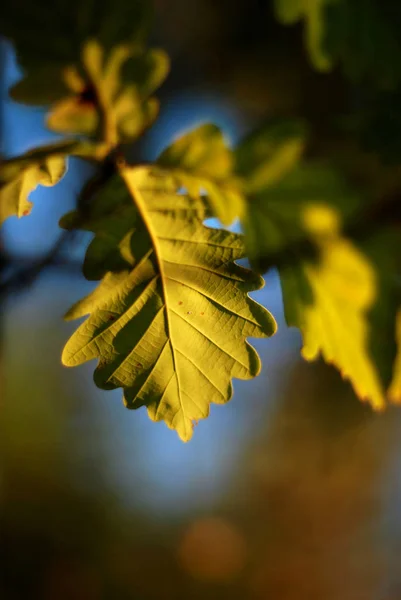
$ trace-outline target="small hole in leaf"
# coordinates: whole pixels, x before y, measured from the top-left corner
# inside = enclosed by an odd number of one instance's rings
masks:
[[[192,314],[192,311],[188,311],[187,313],[188,315]]]

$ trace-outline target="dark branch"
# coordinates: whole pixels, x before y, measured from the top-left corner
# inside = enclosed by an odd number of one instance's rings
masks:
[[[61,254],[63,249],[72,241],[74,232],[62,232],[58,239],[51,249],[42,257],[34,261],[20,257],[11,257],[3,253],[1,277],[0,282],[0,298],[5,298],[8,294],[22,291],[28,288],[34,283],[44,270],[50,267],[56,267],[67,271],[76,273],[80,272],[82,266],[80,262],[68,258]]]

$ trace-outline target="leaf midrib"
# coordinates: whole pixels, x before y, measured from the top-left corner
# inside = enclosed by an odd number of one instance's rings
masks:
[[[169,313],[166,289],[166,280],[168,279],[164,272],[163,259],[160,250],[158,237],[154,230],[154,227],[149,217],[146,202],[140,190],[131,179],[134,179],[125,176],[124,170],[122,170],[121,175],[125,182],[129,190],[140,215],[149,235],[152,244],[154,249],[155,258],[158,265],[165,310],[168,340],[171,348],[174,372],[177,379],[177,385],[179,401],[185,422],[188,420],[185,411],[183,400],[181,396],[181,386],[179,377],[178,364],[173,341],[172,329]]]

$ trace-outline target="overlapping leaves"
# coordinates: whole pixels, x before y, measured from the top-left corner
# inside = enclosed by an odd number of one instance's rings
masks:
[[[167,55],[162,50],[145,50],[143,43],[148,27],[149,3],[144,0],[133,0],[127,3],[123,0],[101,0],[95,3],[91,1],[39,0],[27,6],[25,2],[17,1],[3,4],[0,10],[0,34],[13,41],[19,62],[24,70],[24,78],[9,92],[16,101],[50,108],[46,121],[49,128],[57,132],[94,136],[103,145],[97,149],[96,158],[102,158],[119,143],[133,140],[152,124],[158,113],[159,103],[152,95],[168,74],[169,64]]]
[[[147,127],[152,124],[158,113],[159,103],[151,95],[163,81],[168,73],[169,62],[165,53],[160,50],[145,51],[132,45],[120,44],[107,53],[97,40],[89,40],[83,45],[81,59],[78,64],[50,67],[40,71],[34,70],[11,90],[11,95],[15,100],[30,104],[51,105],[46,121],[48,127],[56,132],[95,135],[110,145],[136,138]],[[126,80],[127,72],[130,76],[129,84]]]
[[[97,288],[68,312],[68,318],[88,317],[65,346],[63,363],[72,366],[94,358],[99,359],[94,381],[104,389],[122,387],[128,408],[147,407],[151,419],[163,420],[185,440],[191,438],[193,422],[208,415],[210,402],[224,403],[232,397],[231,378],[249,379],[259,373],[260,360],[245,338],[271,336],[276,328],[273,317],[247,295],[263,284],[263,279],[234,262],[245,255],[243,236],[205,227],[203,219],[215,215],[226,226],[239,217],[244,231],[248,256],[257,272],[276,266],[280,272],[287,323],[300,329],[303,340],[302,354],[310,361],[321,355],[351,381],[356,393],[377,408],[384,406],[387,394],[393,400],[400,400],[400,352],[394,362],[393,341],[395,313],[400,301],[394,292],[395,268],[393,258],[399,246],[391,226],[378,243],[380,251],[347,235],[348,222],[361,210],[360,199],[351,192],[347,182],[327,165],[301,160],[307,138],[304,123],[273,121],[231,151],[217,126],[204,125],[178,139],[160,155],[155,168],[129,168],[114,164],[123,142],[132,141],[156,118],[159,103],[151,96],[167,75],[169,61],[163,51],[145,51],[138,42],[142,25],[129,26],[122,17],[143,6],[141,1],[122,7],[121,14],[105,0],[96,5],[100,21],[92,22],[95,4],[84,2],[79,20],[73,14],[68,36],[62,34],[54,47],[54,59],[45,68],[28,55],[34,39],[15,29],[11,16],[20,3],[16,0],[12,8],[0,9],[6,35],[17,42],[18,53],[26,70],[24,79],[11,92],[15,100],[50,107],[46,123],[54,131],[87,135],[91,141],[45,147],[0,164],[0,224],[7,216],[28,214],[32,206],[27,197],[38,184],[55,185],[65,171],[65,155],[72,153],[113,164],[120,171],[81,211],[66,216],[61,223],[65,228],[86,228],[95,233],[84,260],[84,275],[91,280],[102,280]],[[339,60],[350,77],[392,88],[400,80],[401,45],[394,32],[401,23],[401,12],[396,10],[392,20],[387,1],[315,0],[275,0],[277,16],[285,24],[305,20],[307,48],[317,69],[328,70]],[[389,346],[385,365],[377,357],[377,346]],[[70,3],[57,0],[56,9],[70,14]],[[387,106],[381,122],[394,124]],[[390,365],[396,365],[390,389]],[[380,146],[380,136],[372,140],[373,147]],[[386,304],[377,301],[382,291]],[[42,39],[35,50],[43,52]],[[116,15],[109,23],[105,15]]]
[[[300,163],[274,184],[255,187],[249,197],[248,209],[243,221],[250,259],[254,266],[262,272],[270,267],[277,266],[281,277],[286,318],[288,324],[300,328],[303,340],[303,356],[311,361],[321,354],[326,361],[334,364],[351,382],[356,393],[377,408],[382,408],[385,403],[386,393],[388,364],[382,369],[371,346],[376,335],[378,297],[380,293],[380,277],[375,263],[370,260],[369,254],[359,248],[342,234],[342,224],[360,211],[360,202],[344,180],[329,168],[316,164]],[[381,310],[385,313],[391,307],[381,304]],[[393,359],[390,351],[389,363]],[[392,346],[388,339],[387,345]]]
[[[184,187],[190,196],[196,200],[203,194],[206,194],[216,217],[220,219],[223,224],[229,225],[242,214],[244,206],[244,200],[233,173],[234,163],[233,154],[227,145],[219,128],[211,124],[205,124],[179,138],[161,154],[157,162],[161,166],[169,170],[176,184],[177,189]]]
[[[63,352],[63,363],[72,366],[94,358],[100,358],[95,374],[95,384],[106,389],[123,387],[125,403],[130,409],[146,405],[152,420],[163,420],[186,441],[192,436],[193,422],[208,415],[210,402],[223,403],[228,401],[232,394],[231,378],[249,379],[259,373],[260,363],[257,353],[246,341],[247,337],[267,337],[275,332],[275,322],[269,312],[250,298],[247,293],[262,287],[263,279],[234,263],[245,253],[241,235],[205,227],[202,222],[208,214],[205,203],[185,195],[177,195],[175,189],[163,175],[159,178],[144,169],[127,168],[122,171],[122,180],[114,182],[117,189],[115,199],[99,199],[89,226],[97,234],[87,254],[86,270],[89,276],[100,275],[105,268],[109,268],[98,288],[69,311],[68,318],[91,314],[72,336]],[[114,219],[106,218],[112,206]]]

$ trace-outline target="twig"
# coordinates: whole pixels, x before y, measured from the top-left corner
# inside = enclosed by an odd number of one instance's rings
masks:
[[[19,292],[31,286],[45,269],[49,267],[61,267],[71,269],[77,272],[83,266],[77,261],[72,261],[59,255],[65,246],[73,237],[75,232],[63,231],[56,242],[48,252],[41,258],[33,262],[26,261],[20,257],[15,259],[10,257],[5,256],[2,271],[3,274],[11,270],[10,276],[6,275],[0,283],[0,298],[2,299],[9,294],[13,292]],[[22,267],[17,266],[22,264]]]

